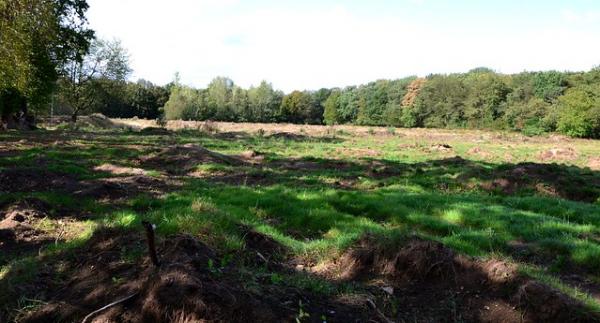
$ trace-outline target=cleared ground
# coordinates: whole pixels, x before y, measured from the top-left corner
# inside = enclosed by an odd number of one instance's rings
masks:
[[[127,296],[132,297],[90,317],[102,321],[283,321],[320,322],[485,321],[490,322],[597,321],[600,314],[600,142],[559,137],[531,137],[502,132],[251,124],[170,122],[167,129],[156,128],[154,121],[82,119],[82,129],[0,133],[0,321],[77,321],[107,304]],[[154,268],[147,256],[142,220],[156,224],[160,268]]]

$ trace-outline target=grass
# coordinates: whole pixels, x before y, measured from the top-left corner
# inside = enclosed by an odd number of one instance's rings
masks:
[[[590,280],[600,281],[600,200],[574,201],[536,191],[534,186],[522,187],[509,194],[482,189],[480,185],[502,172],[510,171],[518,162],[547,163],[536,158],[539,152],[558,145],[549,139],[535,137],[526,141],[514,139],[512,134],[457,132],[452,135],[431,133],[429,137],[412,137],[403,130],[391,128],[380,133],[369,127],[364,135],[356,136],[346,129],[326,130],[334,136],[310,136],[304,140],[290,140],[265,136],[264,131],[236,139],[225,139],[194,130],[179,131],[169,136],[130,132],[75,133],[58,131],[40,132],[31,136],[64,136],[79,144],[76,149],[66,146],[41,147],[23,145],[12,155],[0,158],[0,167],[41,167],[35,164],[41,158],[48,161],[45,170],[70,174],[82,180],[95,179],[111,175],[93,171],[93,167],[105,163],[136,167],[135,159],[169,144],[195,143],[224,154],[239,154],[250,149],[265,155],[265,167],[236,167],[215,163],[198,164],[197,170],[207,178],[184,178],[184,185],[160,198],[142,194],[130,197],[120,205],[104,205],[91,200],[77,200],[59,192],[13,193],[0,196],[0,202],[36,196],[54,205],[87,211],[94,214],[82,233],[45,249],[44,256],[67,250],[76,250],[97,226],[110,226],[137,229],[143,219],[156,224],[159,235],[186,233],[195,235],[224,254],[235,253],[245,248],[242,226],[248,226],[273,238],[291,251],[294,256],[317,262],[333,259],[367,233],[384,241],[398,241],[412,235],[438,241],[460,253],[484,258],[495,257],[517,262],[524,273],[548,284],[585,303],[590,309],[600,312],[600,302],[561,280],[560,274],[568,263],[582,269]],[[569,143],[578,151],[578,158],[548,166],[551,174],[560,174],[569,182],[582,183],[564,189],[599,197],[600,172],[588,169],[586,156],[600,156],[600,145],[592,141],[576,140]],[[324,293],[335,293],[339,287],[305,276],[283,277],[277,273],[254,273],[255,277],[265,274],[274,285],[286,282],[296,287]],[[31,255],[12,261],[0,268],[0,284],[16,284],[4,280],[7,273],[22,270],[21,280],[27,281],[46,258]],[[259,175],[267,179],[261,183],[219,183],[208,178],[238,173]],[[123,250],[123,258],[130,261],[140,256],[141,250]],[[431,150],[432,145],[442,143],[451,145],[451,152]],[[527,245],[526,258],[515,252],[514,244]],[[21,134],[1,134],[2,140],[18,141]],[[150,176],[158,178],[166,174],[162,169],[150,169]],[[474,155],[468,152],[475,146],[487,153]],[[44,222],[40,229],[52,230],[54,224]],[[337,184],[346,181],[352,182],[347,188]],[[457,161],[453,155],[460,155],[464,161]],[[299,162],[306,166],[288,167]],[[308,126],[303,134],[312,131]]]

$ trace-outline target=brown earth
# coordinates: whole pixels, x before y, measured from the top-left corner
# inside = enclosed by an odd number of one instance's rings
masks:
[[[511,166],[504,170],[494,171],[487,179],[482,177],[475,171],[461,175],[461,180],[465,180],[473,177],[479,177],[483,180],[479,187],[488,191],[501,192],[505,194],[513,194],[518,190],[531,190],[543,195],[558,197],[576,201],[589,202],[595,202],[600,196],[600,183],[596,177],[584,174],[578,176],[574,176],[567,167],[554,164],[519,163]]]
[[[64,241],[70,238],[75,234],[72,229],[75,225],[75,218],[85,217],[85,215],[73,210],[64,209],[56,206],[53,206],[39,199],[33,198],[26,198],[6,203],[0,209],[0,266],[10,259],[14,259],[26,253],[37,252],[51,244]]]
[[[122,261],[121,256],[122,246],[127,245],[143,249],[144,242],[140,235],[107,228],[97,232],[78,253],[77,257],[61,256],[51,262],[35,284],[27,287],[30,293],[44,293],[50,301],[18,318],[23,322],[80,321],[84,316],[116,300],[131,296],[127,300],[98,313],[91,318],[96,322],[281,322],[294,322],[302,306],[303,311],[327,315],[327,321],[334,322],[368,321],[378,316],[363,303],[346,302],[342,299],[332,299],[291,288],[263,282],[262,290],[248,289],[239,268],[240,262],[222,267],[219,254],[193,237],[184,235],[169,236],[159,243],[158,251],[161,263],[159,268],[154,267],[151,262],[144,257],[132,263]],[[272,242],[256,233],[250,233],[245,236],[249,244],[245,253],[273,250]],[[50,275],[58,269],[59,265],[75,269],[65,281],[44,280],[44,275]],[[311,322],[321,322],[320,316],[307,318]]]
[[[396,297],[405,312],[399,315],[400,320],[411,317],[428,318],[423,321],[453,321],[457,319],[476,322],[592,322],[600,319],[596,314],[586,313],[583,306],[560,292],[548,286],[521,276],[517,271],[516,265],[493,259],[484,261],[457,255],[451,250],[436,242],[414,239],[409,241],[399,249],[379,246],[375,243],[376,239],[365,237],[356,246],[350,249],[332,266],[324,274],[332,279],[372,281],[383,284],[385,289]],[[451,309],[448,308],[448,302],[452,303]]]
[[[46,169],[34,168],[10,168],[8,169],[0,170],[0,192],[28,192],[52,190],[69,191],[75,190],[78,184],[76,178],[72,175],[50,171]]]
[[[98,322],[295,322],[300,310],[313,314],[302,321],[322,323],[321,312],[328,322],[354,322],[453,321],[458,320],[474,322],[592,322],[600,318],[584,311],[582,305],[546,285],[521,277],[512,264],[496,260],[483,261],[457,255],[439,243],[417,239],[409,240],[399,249],[377,245],[372,238],[366,237],[342,256],[328,271],[314,274],[344,281],[362,281],[373,287],[364,296],[344,297],[328,297],[263,281],[259,289],[249,288],[243,276],[244,264],[276,263],[269,269],[284,272],[291,270],[279,259],[267,259],[264,255],[285,253],[285,249],[272,239],[250,230],[245,234],[246,248],[233,262],[222,266],[222,255],[191,236],[180,235],[169,236],[159,241],[158,252],[161,265],[157,268],[144,256],[132,262],[122,260],[123,245],[145,251],[145,244],[142,232],[130,232],[114,229],[101,229],[78,252],[76,258],[69,254],[59,255],[50,260],[31,285],[19,286],[27,294],[45,295],[49,301],[17,317],[20,322],[76,321],[117,300],[127,299],[92,315],[89,319]],[[74,269],[62,280],[49,280],[61,267]]]
[[[187,144],[185,145],[179,145],[163,149],[154,154],[147,156],[141,158],[140,164],[145,168],[164,170],[171,174],[185,174],[194,170],[199,164],[208,163],[217,163],[240,166],[245,163],[241,160],[234,157],[216,153],[198,145]]]
[[[571,147],[565,148],[553,148],[549,150],[540,152],[538,158],[543,161],[552,160],[573,160],[578,157],[578,153]]]
[[[147,175],[148,172],[146,170],[139,168],[128,167],[116,165],[108,163],[106,163],[95,167],[94,168],[95,171],[100,171],[109,173],[113,175]]]

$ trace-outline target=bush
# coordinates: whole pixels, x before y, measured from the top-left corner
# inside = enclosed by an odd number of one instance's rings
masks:
[[[557,127],[558,131],[572,137],[600,138],[600,86],[596,86],[583,86],[578,88],[574,88],[570,90],[563,96],[559,98]]]

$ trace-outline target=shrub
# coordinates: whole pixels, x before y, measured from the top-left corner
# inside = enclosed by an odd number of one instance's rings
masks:
[[[583,137],[596,138],[600,137],[600,98],[599,96],[600,86],[583,86],[578,88],[574,88],[570,90],[563,96],[559,98],[557,127],[558,131],[572,137]]]

